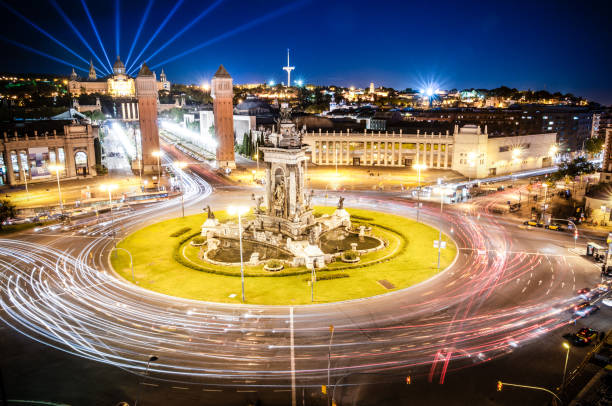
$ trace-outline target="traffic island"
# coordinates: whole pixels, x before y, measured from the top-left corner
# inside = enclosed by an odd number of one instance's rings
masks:
[[[438,239],[438,230],[426,225],[401,216],[360,209],[348,209],[354,230],[368,229],[370,237],[383,243],[383,247],[358,255],[358,262],[342,261],[354,256],[351,249],[340,251],[333,261],[314,271],[304,266],[292,266],[278,259],[267,259],[255,265],[244,262],[245,290],[245,302],[251,304],[278,305],[292,305],[311,304],[312,279],[316,277],[314,285],[314,303],[327,303],[368,297],[406,288],[432,277],[448,266],[456,256],[457,250],[451,239],[444,235],[442,240],[447,242],[446,248],[442,251],[440,271],[437,267],[437,249],[433,247],[433,241]],[[203,259],[201,254],[209,248],[200,235],[201,226],[207,218],[205,214],[173,219],[148,226],[133,233],[120,242],[118,247],[128,250],[133,255],[135,282],[141,287],[172,296],[205,301],[229,303],[241,303],[241,276],[240,263],[231,261],[221,264]],[[109,258],[116,272],[127,280],[131,281],[130,259],[126,253],[120,251]],[[315,216],[330,215],[337,208],[331,207],[314,207]],[[215,211],[214,216],[220,223],[236,220],[223,211]],[[265,269],[270,261],[274,265],[283,265],[282,269]],[[389,283],[384,286],[380,284],[381,279]],[[348,247],[354,238],[349,236]]]

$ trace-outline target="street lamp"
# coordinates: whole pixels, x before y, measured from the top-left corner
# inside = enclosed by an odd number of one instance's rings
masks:
[[[144,376],[146,377],[148,374],[148,372],[150,365],[151,362],[154,362],[158,360],[158,357],[154,355],[152,355],[148,358]],[[137,406],[138,404],[139,397],[140,393],[140,387],[139,385],[138,391],[138,395],[135,401],[134,406]]]
[[[227,212],[231,215],[238,215],[239,231],[239,236],[240,258],[241,281],[242,291],[242,302],[245,302],[244,277],[243,251],[242,239],[242,235],[241,216],[249,212],[249,208],[245,206],[229,206]]]
[[[60,177],[59,175],[60,171],[64,170],[64,165],[54,164],[54,165],[47,166],[49,170],[56,173],[58,189],[58,193],[60,208],[61,213],[63,214],[63,205],[61,193],[60,181]]]
[[[439,178],[438,183],[440,185],[438,189],[440,196],[440,217],[442,217],[443,211],[443,207],[444,199],[446,195],[446,188],[441,185],[441,178],[440,180]],[[442,231],[441,229],[442,225],[440,224],[439,230],[438,249],[438,253],[437,266],[439,270],[440,268],[441,256],[442,238],[441,240],[442,235]]]
[[[111,249],[111,253],[114,250],[120,250],[124,251],[129,255],[130,261],[131,271],[132,277],[132,281],[134,284],[134,269],[133,258],[130,252],[126,249],[118,247],[115,247]]]
[[[417,222],[419,221],[420,211],[420,200],[421,180],[421,170],[425,170],[428,167],[424,164],[417,164],[413,166],[417,171],[418,182],[417,197]]]
[[[334,331],[334,326],[332,325],[331,324],[329,328],[330,332],[330,340],[328,350],[328,365],[327,388],[331,387],[330,386],[330,379],[331,359],[331,348],[333,339]],[[328,404],[329,402],[329,391],[328,393]]]
[[[23,171],[24,180],[25,184],[26,194],[26,199],[29,200],[29,195],[28,184],[26,171],[24,166],[22,169]]]
[[[184,204],[184,194],[185,190],[184,185],[183,175],[182,173],[180,177],[181,185],[181,201],[182,215],[183,219],[185,217]],[[177,162],[177,167],[182,170],[186,167],[188,166],[188,164],[184,162]]]
[[[113,230],[113,238],[115,241],[115,245],[116,243],[115,237],[114,222],[114,215],[112,207],[112,191],[117,189],[119,185],[115,184],[104,184],[99,187],[103,191],[108,191],[109,203],[110,210],[111,214],[111,227]]]
[[[570,346],[568,342],[564,342],[562,345],[567,351],[566,350],[566,355],[564,367],[563,372],[562,387],[564,386],[565,382],[566,373],[568,361],[570,350]]]
[[[157,150],[159,151],[153,151],[151,154],[156,157],[157,157],[158,167],[158,191],[160,190],[161,178],[161,171],[160,158],[162,155],[163,154],[161,150]]]

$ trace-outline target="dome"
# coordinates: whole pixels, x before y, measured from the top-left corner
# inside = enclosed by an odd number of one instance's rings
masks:
[[[120,59],[120,56],[118,55],[116,60],[113,66],[113,70],[115,74],[125,74],[125,67],[123,63]]]

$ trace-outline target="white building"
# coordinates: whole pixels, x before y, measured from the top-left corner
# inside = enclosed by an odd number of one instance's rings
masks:
[[[488,138],[486,125],[483,132],[479,126],[467,125],[460,128],[456,125],[453,133],[424,133],[408,134],[401,132],[358,133],[354,132],[312,132],[304,133],[304,143],[310,146],[310,161],[318,165],[335,165],[337,160],[339,165],[398,166],[412,167],[416,164],[423,164],[432,169],[448,169],[457,171],[467,177],[480,178],[552,166],[556,134],[552,133],[507,137]]]

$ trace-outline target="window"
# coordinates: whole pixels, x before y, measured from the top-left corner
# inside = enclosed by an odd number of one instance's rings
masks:
[[[499,149],[500,154],[502,152],[506,152],[510,150],[510,147],[508,146],[500,146]]]

